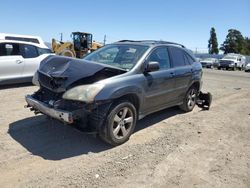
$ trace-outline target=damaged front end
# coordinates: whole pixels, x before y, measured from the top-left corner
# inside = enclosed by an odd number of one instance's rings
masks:
[[[104,79],[127,72],[122,70],[90,62],[70,58],[51,56],[42,62],[39,69],[33,79],[33,83],[40,86],[38,91],[31,95],[27,95],[25,98],[27,103],[27,107],[36,114],[41,113],[68,124],[81,123],[81,127],[86,127],[88,124],[87,120],[92,118],[87,118],[96,110],[101,106],[109,107],[110,101],[95,101],[96,96],[103,88],[105,85],[97,82]]]

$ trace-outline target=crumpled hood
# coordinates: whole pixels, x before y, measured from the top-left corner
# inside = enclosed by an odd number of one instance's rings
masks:
[[[78,78],[87,77],[92,75],[104,68],[105,68],[105,65],[95,63],[78,59],[76,59],[68,57],[57,56],[51,55],[53,56],[49,56],[42,61],[40,65],[39,71],[44,73],[53,77],[72,77],[73,74],[76,79]]]
[[[98,72],[104,69],[115,69],[114,67],[110,67],[110,66],[87,61],[80,59],[78,59],[67,57],[51,55],[44,59],[41,63],[38,72],[38,78],[41,85],[51,90],[59,92],[65,91],[68,86],[75,82],[84,78],[88,78],[94,75]],[[116,69],[120,72],[122,70]]]

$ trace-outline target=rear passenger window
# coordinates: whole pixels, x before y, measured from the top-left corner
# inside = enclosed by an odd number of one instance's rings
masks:
[[[169,56],[167,48],[163,47],[164,48],[158,48],[153,51],[148,58],[148,62],[153,61],[158,62],[160,66],[160,70],[162,69],[166,69],[170,68],[170,63]]]
[[[22,45],[22,54],[24,58],[33,58],[38,57],[38,52],[36,47],[31,45]]]
[[[20,55],[20,48],[19,44],[13,43],[4,43],[0,44],[0,56],[9,56]]]
[[[179,49],[180,48],[170,47],[169,49],[171,54],[173,66],[176,67],[185,66],[186,64],[184,56],[184,54],[183,50]]]

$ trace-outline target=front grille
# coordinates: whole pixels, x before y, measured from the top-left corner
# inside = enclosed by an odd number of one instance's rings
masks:
[[[62,98],[62,94],[64,93],[57,93],[53,92],[48,89],[44,87],[41,87],[39,91],[36,92],[34,97],[38,100],[39,100],[47,104],[49,104],[49,101],[56,101]]]
[[[47,88],[51,88],[52,89],[53,88],[51,84],[52,84],[53,78],[40,72],[38,72],[38,77],[39,81],[41,84],[42,85]]]
[[[230,64],[234,62],[231,61],[220,61],[220,65],[224,65],[225,66]]]
[[[65,91],[63,87],[64,82],[68,79],[65,77],[53,77],[49,75],[44,74],[46,73],[38,72],[38,75],[39,83],[43,86],[49,89],[54,91],[59,92]]]

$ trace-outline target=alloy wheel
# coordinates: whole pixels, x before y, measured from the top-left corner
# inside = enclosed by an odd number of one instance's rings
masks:
[[[195,89],[191,89],[189,92],[187,99],[187,104],[189,109],[190,107],[190,109],[194,107],[196,100],[196,93]]]
[[[122,108],[115,114],[113,121],[113,134],[116,139],[121,139],[127,136],[128,132],[129,133],[134,121],[133,114],[130,108],[126,107]]]

